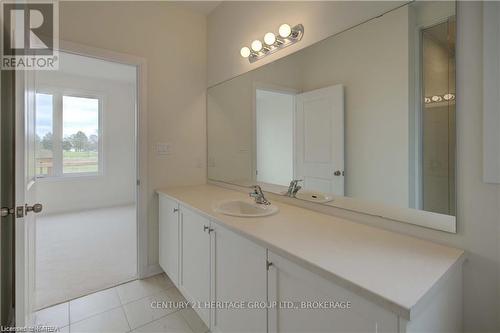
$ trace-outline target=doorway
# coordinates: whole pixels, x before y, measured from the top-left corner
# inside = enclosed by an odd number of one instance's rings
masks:
[[[278,185],[286,188],[292,179],[301,180],[304,189],[313,191],[338,195],[344,195],[344,87],[339,84],[301,93],[290,90],[264,87],[255,89],[255,179],[258,183]]]
[[[282,185],[287,186],[294,174],[293,166],[294,162],[294,147],[293,142],[294,138],[295,106],[295,94],[285,92],[257,89],[256,92],[256,176],[257,182]]]
[[[59,51],[59,71],[41,71],[35,74],[35,145],[36,201],[44,204],[43,212],[37,216],[35,243],[35,310],[63,302],[135,279],[137,275],[137,128],[137,70],[135,66]]]

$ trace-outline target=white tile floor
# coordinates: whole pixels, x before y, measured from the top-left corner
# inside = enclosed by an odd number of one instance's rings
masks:
[[[143,332],[158,333],[162,332],[189,333],[206,333],[208,329],[195,312],[191,309],[155,309],[150,304],[155,301],[167,301],[177,302],[185,299],[164,273],[144,280],[137,280],[79,298],[38,311],[35,315],[35,325],[41,325],[56,326],[60,328],[60,332],[87,332],[91,333],[98,332]]]
[[[39,309],[72,299],[134,279],[136,275],[137,260],[136,241],[136,222],[135,206],[131,205],[89,210],[79,212],[42,216],[37,219],[36,246],[36,308]]]

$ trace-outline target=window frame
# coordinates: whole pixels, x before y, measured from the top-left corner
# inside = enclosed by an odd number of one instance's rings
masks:
[[[52,134],[53,160],[54,162],[52,175],[40,175],[36,174],[35,176],[38,181],[60,181],[83,178],[87,179],[92,178],[98,178],[104,176],[104,164],[103,123],[103,119],[105,99],[105,95],[101,92],[84,89],[68,88],[64,88],[53,86],[48,86],[44,85],[37,88],[34,94],[47,94],[53,96],[52,115]],[[98,151],[97,172],[86,172],[64,173],[64,162],[62,145],[63,135],[63,96],[94,99],[98,99],[98,145],[97,149]],[[36,102],[35,104],[35,118],[36,116]]]

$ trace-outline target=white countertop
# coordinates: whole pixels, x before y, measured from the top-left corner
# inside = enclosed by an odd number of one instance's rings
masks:
[[[157,192],[177,200],[186,206],[194,209],[215,221],[273,251],[303,265],[324,277],[369,299],[408,319],[412,318],[414,309],[429,295],[439,281],[456,265],[461,264],[464,252],[458,249],[368,226],[295,206],[273,201],[280,209],[279,214],[258,218],[246,218],[229,216],[214,212],[212,206],[219,201],[227,199],[248,199],[248,194],[212,185],[200,185],[162,189]]]

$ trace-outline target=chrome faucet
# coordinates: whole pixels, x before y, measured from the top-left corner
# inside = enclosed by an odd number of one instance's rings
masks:
[[[255,203],[259,204],[270,205],[271,203],[270,201],[266,199],[262,190],[260,186],[258,185],[254,185],[253,187],[253,191],[249,193],[249,196],[255,199]]]
[[[288,188],[287,193],[286,195],[290,197],[295,197],[296,193],[302,188],[298,183],[303,181],[304,180],[297,179],[291,181]]]

